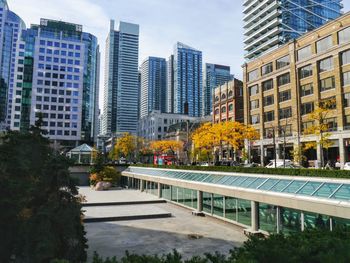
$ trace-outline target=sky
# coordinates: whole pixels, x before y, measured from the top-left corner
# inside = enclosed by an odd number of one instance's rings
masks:
[[[112,0],[8,0],[9,7],[23,19],[27,26],[40,23],[40,18],[54,19],[83,25],[83,30],[93,34],[98,37],[101,51],[101,63],[100,108],[102,108],[103,95],[104,59],[105,42],[109,29],[109,19],[115,19],[116,25],[120,21],[135,23],[140,25],[139,64],[148,56],[155,56],[167,58],[173,53],[174,44],[179,41],[184,43],[203,52],[203,63],[211,63],[231,66],[231,73],[242,80],[242,70],[241,65],[244,63],[242,9],[243,0]],[[350,11],[350,0],[343,0],[344,12]]]

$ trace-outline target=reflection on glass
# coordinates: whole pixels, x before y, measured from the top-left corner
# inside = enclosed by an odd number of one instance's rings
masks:
[[[242,199],[237,199],[237,221],[242,224],[249,226],[251,225],[251,201],[246,200]]]
[[[259,203],[259,228],[266,231],[271,232],[277,232],[277,207],[272,205],[263,203]]]
[[[210,213],[212,213],[212,209],[211,205],[212,203],[211,198],[212,200],[212,194],[205,192],[203,192],[203,211]]]
[[[225,218],[232,220],[237,221],[237,199],[232,197],[225,197]]]
[[[308,213],[304,212],[304,228],[307,229],[320,229],[329,230],[330,228],[330,220],[329,216],[318,214],[312,213]]]
[[[171,186],[167,185],[164,185],[163,183],[162,188],[162,198],[169,200],[171,200]]]
[[[297,232],[301,231],[301,211],[299,211],[287,208],[281,208],[280,211],[281,229],[282,233],[289,234],[287,233]]]
[[[350,219],[346,219],[342,218],[332,217],[332,227],[333,231],[335,229],[340,229],[349,228],[350,226]]]
[[[224,210],[223,203],[223,196],[214,194],[213,197],[213,211],[214,215],[216,215],[222,217],[223,217],[223,208]]]

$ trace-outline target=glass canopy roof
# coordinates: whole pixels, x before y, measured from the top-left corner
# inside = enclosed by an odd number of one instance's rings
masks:
[[[293,179],[287,178],[285,179],[277,178],[273,176],[267,177],[236,175],[213,174],[209,172],[188,172],[172,170],[153,169],[136,167],[130,167],[125,171],[127,172],[150,176],[154,176],[198,182],[208,183],[216,185],[232,186],[241,188],[283,193],[294,194],[304,196],[309,196],[328,199],[346,201],[350,201],[350,179],[348,183],[341,183],[325,182],[320,177],[318,182],[314,177],[312,181],[305,180],[305,178],[301,179]]]

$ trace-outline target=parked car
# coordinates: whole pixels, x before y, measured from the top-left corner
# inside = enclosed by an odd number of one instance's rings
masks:
[[[344,168],[342,169],[346,170],[350,170],[350,162],[346,162],[344,165]]]
[[[254,163],[247,163],[242,166],[248,168],[253,167],[259,167],[259,164],[252,162]]]
[[[264,166],[267,168],[284,168],[284,160],[285,162],[285,168],[296,168],[292,166],[294,165],[293,164],[291,160],[287,159],[285,160],[277,159],[275,163],[275,160],[271,160],[268,165]]]

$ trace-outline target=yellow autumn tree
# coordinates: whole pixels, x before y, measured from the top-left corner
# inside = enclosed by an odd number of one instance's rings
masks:
[[[315,135],[320,139],[316,142],[308,142],[304,144],[304,150],[311,149],[316,149],[317,145],[320,145],[321,151],[320,155],[321,163],[321,167],[324,167],[324,162],[323,149],[327,149],[333,145],[333,142],[329,139],[330,135],[329,130],[329,124],[327,123],[327,119],[328,115],[334,111],[334,107],[336,102],[334,98],[332,98],[319,103],[313,112],[308,115],[308,120],[313,122],[314,124],[304,130],[304,135]]]
[[[213,131],[213,124],[209,122],[203,124],[195,130],[192,134],[192,138],[194,149],[195,152],[200,155],[205,154],[206,154],[208,162],[210,162],[210,158],[213,152],[215,144],[215,135]]]
[[[169,154],[169,153],[175,156],[177,152],[181,150],[183,147],[183,142],[172,140],[164,140],[160,141],[154,141],[150,143],[150,148],[153,152],[163,154]]]
[[[113,159],[123,157],[127,158],[129,161],[135,152],[136,148],[136,146],[137,138],[129,133],[124,133],[121,137],[117,139],[116,143],[113,150]]]

